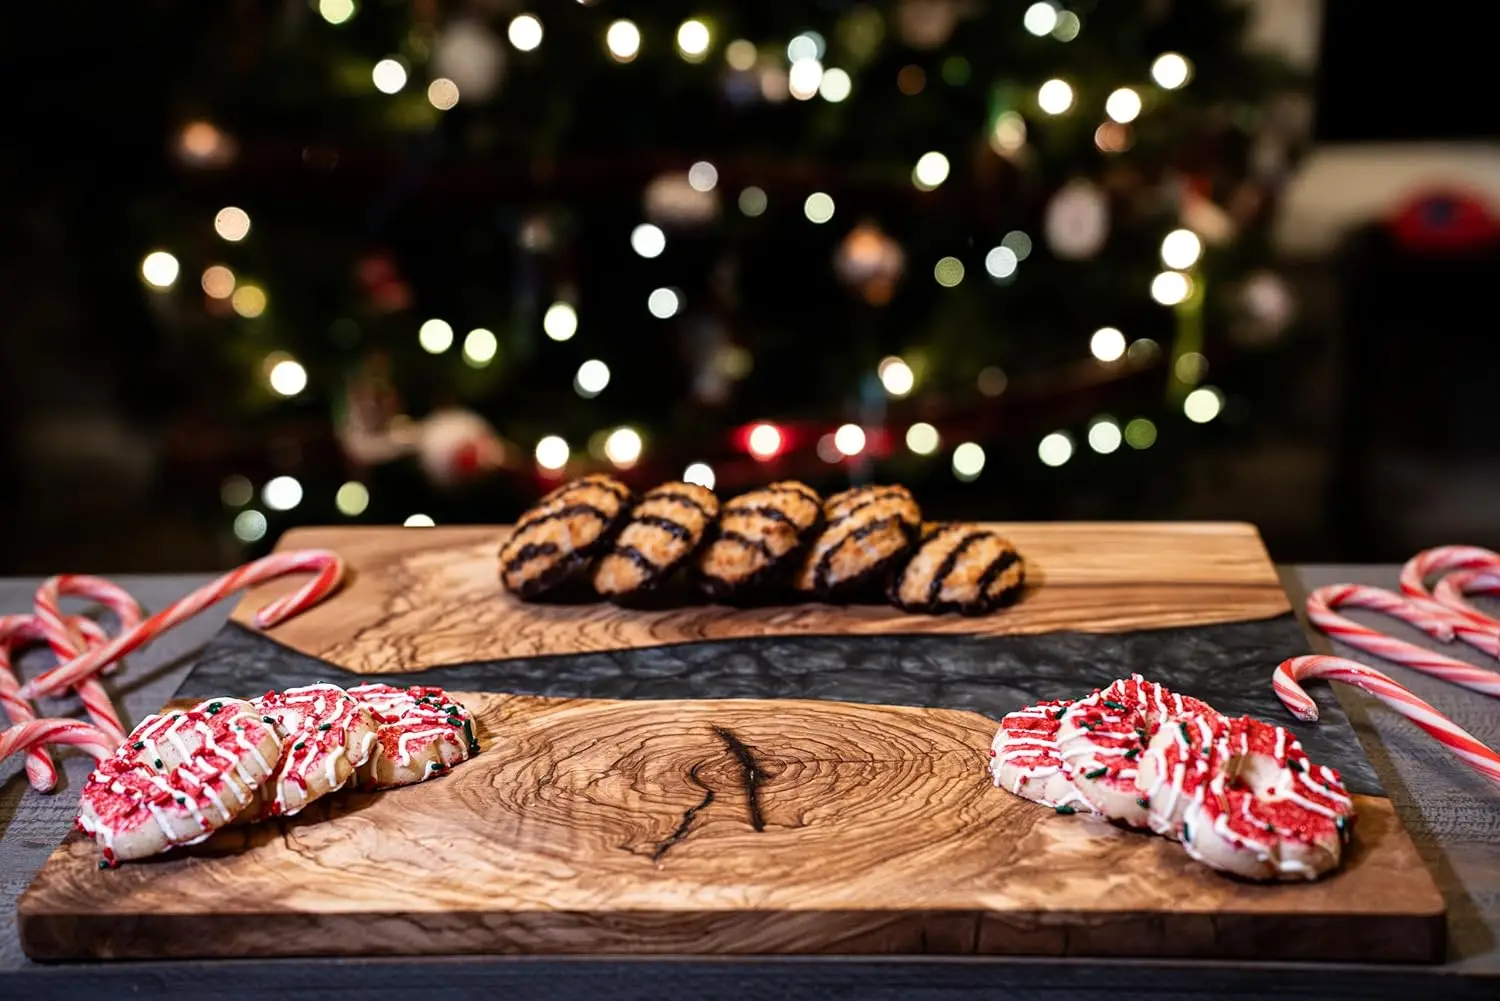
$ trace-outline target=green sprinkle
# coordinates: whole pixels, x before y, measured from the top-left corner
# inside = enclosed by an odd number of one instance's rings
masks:
[[[184,797],[176,797],[175,800],[179,805],[184,805],[186,801]]]
[[[1274,833],[1276,829],[1274,825],[1268,822],[1265,826],[1265,830],[1270,833]]]
[[[1183,740],[1190,743],[1191,739],[1189,728],[1185,722],[1180,722],[1179,726]]]
[[[214,714],[218,712],[222,709],[222,703],[216,701],[211,703],[207,706],[207,710],[210,714]]]
[[[106,870],[110,868],[109,862],[102,860],[98,862],[98,870]]]
[[[1340,831],[1344,830],[1346,826],[1346,818],[1342,816],[1337,816],[1335,820],[1336,829]]]
[[[270,716],[263,716],[262,721],[268,724],[275,724],[275,719]]]
[[[136,750],[144,749],[145,745],[143,741],[136,741],[131,747]]]
[[[1110,700],[1104,700],[1102,703],[1103,705],[1117,710],[1124,711],[1127,707],[1121,703]]]
[[[479,752],[480,748],[472,727],[472,721],[465,721],[464,728],[468,741],[468,750],[471,755]]]
[[[1191,841],[1191,836],[1189,826],[1185,821],[1182,825],[1182,833],[1181,840],[1184,842]]]
[[[305,742],[298,742],[293,745],[293,750],[302,750],[305,746]]]
[[[1124,757],[1128,760],[1135,760],[1139,752],[1139,748],[1131,748],[1125,752]]]
[[[1138,805],[1143,808],[1149,808],[1150,804],[1149,798],[1141,797],[1136,800]]]
[[[1096,779],[1102,777],[1107,774],[1107,768],[1102,767],[1097,769],[1084,773],[1085,778],[1092,779]]]
[[[1076,809],[1072,806],[1068,805],[1060,805],[1055,808],[1055,813],[1062,815],[1071,815],[1076,813]]]
[[[1301,763],[1295,759],[1288,759],[1288,768],[1295,773],[1300,773],[1303,771],[1303,767]]]
[[[331,724],[327,723],[323,723],[317,728],[321,731],[327,731],[331,729]]]
[[[160,758],[154,760],[154,767],[159,769],[163,767],[163,762]]]

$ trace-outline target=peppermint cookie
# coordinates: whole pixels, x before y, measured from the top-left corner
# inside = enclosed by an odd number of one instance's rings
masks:
[[[272,724],[281,738],[281,758],[270,779],[239,820],[252,823],[273,817],[295,815],[311,802],[345,786],[373,753],[377,737],[377,725],[369,710],[342,689],[331,684],[321,683],[279,692],[271,691],[252,702],[263,721]]]
[[[797,481],[784,481],[740,495],[723,506],[718,530],[697,561],[695,569],[700,588],[713,599],[724,599],[741,596],[791,570],[823,518],[821,499],[813,489]]]
[[[990,771],[995,785],[1006,789],[1015,795],[1055,809],[1060,813],[1096,812],[1065,773],[1056,738],[1065,710],[1073,703],[1069,700],[1040,702],[1004,716],[991,748]]]
[[[1160,727],[1141,758],[1136,783],[1147,803],[1147,826],[1154,832],[1175,840],[1180,840],[1183,820],[1189,807],[1203,792],[1217,773],[1225,758],[1224,745],[1227,722],[1216,714],[1197,713],[1185,715]]]
[[[593,473],[549,492],[519,519],[499,553],[501,581],[507,589],[526,600],[554,590],[583,572],[598,554],[606,548],[629,509],[630,490],[624,484],[606,475]]]
[[[280,761],[281,741],[273,725],[266,722],[249,701],[217,698],[188,710],[149,716],[132,731],[114,755],[99,762],[83,788],[76,826],[100,845],[104,868],[123,860],[144,858],[176,846],[200,843],[243,811]]]
[[[920,508],[904,485],[857,487],[832,496],[823,505],[825,524],[792,582],[795,590],[829,599],[856,594],[871,588],[878,594],[888,582],[893,571],[906,559],[921,521]]]
[[[1314,880],[1338,866],[1356,817],[1353,803],[1336,770],[1313,764],[1299,742],[1283,728],[1247,717],[1225,721],[1220,747],[1221,759],[1211,779],[1185,810],[1180,839],[1191,857],[1215,869],[1257,881]]]
[[[698,551],[718,517],[719,503],[713,492],[699,485],[682,482],[670,482],[647,491],[631,511],[628,521],[614,542],[611,550],[600,559],[593,573],[594,588],[600,595],[611,600],[623,602],[656,588]]]
[[[1015,600],[1024,584],[1024,564],[1013,545],[995,532],[974,525],[948,524],[926,531],[914,554],[892,581],[888,595],[896,606],[906,611],[936,614],[954,612],[969,615],[986,614]]]
[[[414,784],[443,773],[480,751],[472,717],[462,705],[450,700],[442,688],[431,686],[398,687],[376,683],[351,688],[348,693],[368,710],[377,724],[376,739],[372,754],[358,770],[361,789],[375,789]]]
[[[1180,718],[1203,714],[1213,721],[1219,715],[1204,702],[1172,692],[1135,674],[1074,703],[1065,710],[1057,738],[1065,773],[1077,786],[1082,796],[1106,817],[1134,828],[1149,827],[1150,800],[1140,789],[1137,780],[1141,759],[1161,727]]]

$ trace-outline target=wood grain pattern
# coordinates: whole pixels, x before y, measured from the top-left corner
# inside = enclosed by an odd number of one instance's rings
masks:
[[[623,610],[602,602],[570,606],[523,603],[502,590],[495,555],[507,529],[487,526],[414,529],[381,527],[305,528],[286,533],[277,548],[328,548],[340,552],[354,573],[343,594],[276,628],[270,635],[292,648],[362,674],[401,673],[447,664],[646,647],[693,641],[759,636],[915,634],[994,635],[1076,630],[1107,633],[1265,618],[1291,610],[1255,527],[1237,523],[1016,523],[991,526],[1011,537],[1027,562],[1029,589],[1019,604],[984,617],[912,615],[886,606],[833,606],[813,603],[746,610],[698,604],[658,611]],[[295,579],[281,579],[249,591],[232,616],[247,625],[257,607],[298,585]]]
[[[1434,961],[1443,950],[1443,901],[1386,799],[1360,797],[1357,837],[1344,871],[1313,885],[1256,887],[1204,871],[1168,841],[1036,807],[991,786],[984,767],[994,723],[968,712],[803,701],[613,701],[460,694],[477,717],[485,751],[441,780],[382,794],[333,796],[314,816],[230,831],[173,856],[101,873],[93,845],[74,835],[57,850],[18,904],[19,933],[28,954],[38,959],[461,953],[628,954],[901,953],[1231,957]]]

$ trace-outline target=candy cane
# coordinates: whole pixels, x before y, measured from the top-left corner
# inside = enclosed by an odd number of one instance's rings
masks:
[[[27,723],[36,719],[33,708],[28,701],[19,697],[20,684],[13,672],[11,660],[11,651],[22,644],[42,641],[43,631],[32,615],[6,615],[0,617],[0,704],[13,724]],[[27,751],[26,771],[31,786],[41,792],[49,792],[55,787],[57,778],[56,766],[43,746],[37,745]],[[80,619],[77,626],[86,644],[101,645],[107,638],[101,627],[88,619]]]
[[[1489,620],[1500,634],[1500,620],[1494,620],[1469,603],[1465,596],[1469,594],[1500,595],[1500,569],[1494,570],[1467,569],[1455,571],[1440,579],[1433,586],[1432,593],[1435,600],[1456,611],[1461,612],[1478,622]],[[1493,652],[1500,658],[1500,648]]]
[[[94,726],[71,719],[45,718],[18,723],[0,732],[0,759],[20,750],[31,750],[46,744],[61,744],[81,747],[97,759],[108,757],[113,753],[115,744],[109,736]]]
[[[1346,618],[1333,611],[1334,607],[1353,606],[1377,610],[1401,619],[1441,639],[1458,637],[1488,652],[1493,652],[1493,636],[1471,621],[1458,618],[1452,611],[1430,599],[1416,596],[1407,597],[1379,588],[1343,583],[1316,589],[1307,597],[1308,618],[1321,630],[1334,638],[1363,651],[1487,695],[1500,696],[1500,674],[1390,636]]]
[[[292,593],[270,603],[255,614],[255,624],[261,628],[269,628],[320,602],[339,586],[343,577],[344,564],[337,554],[327,550],[304,550],[270,555],[236,569],[185,597],[108,643],[44,673],[22,687],[19,696],[26,699],[54,694],[91,676],[109,664],[238,590],[294,572],[313,570],[318,572],[314,578]]]
[[[121,633],[134,629],[144,617],[141,606],[128,592],[108,580],[90,575],[66,574],[52,577],[43,582],[35,596],[33,613],[40,624],[46,641],[61,661],[71,660],[82,652],[66,616],[60,611],[59,602],[62,596],[72,596],[90,599],[104,606],[114,613]],[[107,674],[121,666],[116,660],[104,668]]]
[[[1494,593],[1500,589],[1500,555],[1490,550],[1471,546],[1448,546],[1425,550],[1404,564],[1400,577],[1401,591],[1415,600],[1431,600],[1449,609],[1454,616],[1464,622],[1469,634],[1461,637],[1493,656],[1500,657],[1500,621],[1482,612],[1465,600],[1465,593]],[[1426,586],[1428,576],[1446,573],[1429,592]]]
[[[1308,678],[1322,678],[1351,684],[1367,692],[1415,723],[1490,781],[1500,785],[1500,755],[1444,716],[1433,707],[1384,674],[1372,668],[1343,658],[1319,655],[1308,655],[1288,659],[1277,667],[1273,675],[1273,687],[1278,697],[1292,714],[1303,721],[1316,721],[1319,715],[1316,705],[1298,682]]]
[[[43,637],[63,664],[85,653],[90,647],[80,643],[71,623],[87,621],[79,617],[64,617],[58,604],[61,596],[68,595],[90,598],[110,608],[118,619],[122,634],[136,628],[143,618],[142,609],[132,596],[110,581],[87,575],[60,575],[47,579],[39,589],[34,599],[34,615]],[[76,683],[75,688],[87,713],[103,731],[123,741],[125,729],[106,690],[96,678],[83,678]],[[115,661],[103,666],[106,672],[113,670],[120,662]]]

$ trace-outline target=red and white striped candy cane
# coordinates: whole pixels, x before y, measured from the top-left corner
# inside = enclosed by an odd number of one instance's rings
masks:
[[[61,744],[81,747],[97,759],[108,757],[113,753],[115,745],[109,736],[93,726],[76,720],[52,718],[43,718],[16,724],[0,732],[0,760],[20,750],[29,751],[47,744]]]
[[[101,604],[113,613],[119,625],[119,632],[124,633],[133,629],[144,619],[144,612],[133,596],[111,581],[95,576],[79,574],[65,574],[51,577],[42,583],[35,596],[33,613],[41,625],[45,639],[61,662],[70,660],[82,653],[82,647],[70,626],[70,622],[82,622],[82,618],[65,616],[58,605],[64,595],[85,598]],[[105,666],[106,674],[120,667],[120,661]]]
[[[1350,584],[1338,584],[1315,589],[1307,599],[1307,612],[1311,622],[1328,635],[1360,650],[1487,695],[1500,696],[1500,674],[1390,636],[1337,614],[1333,608],[1347,606],[1377,610],[1401,619],[1441,639],[1458,637],[1488,652],[1494,651],[1489,633],[1469,620],[1457,617],[1452,611],[1427,598],[1402,596],[1381,588]]]
[[[65,595],[89,598],[102,604],[115,613],[122,635],[137,627],[143,618],[141,607],[130,594],[110,581],[88,575],[59,575],[45,580],[34,598],[34,616],[43,636],[62,664],[75,659],[93,647],[81,641],[75,625],[89,620],[76,616],[64,616],[59,606],[59,599]],[[74,685],[86,711],[100,729],[123,740],[126,731],[107,692],[97,679],[88,676]],[[111,671],[120,664],[118,660],[104,666],[103,671]]]
[[[37,719],[30,703],[19,696],[20,683],[14,673],[11,658],[12,649],[20,645],[42,641],[43,632],[32,615],[0,615],[0,704],[12,724],[26,723]],[[25,767],[30,785],[41,792],[49,792],[56,786],[57,774],[55,763],[42,745],[37,744],[28,749]],[[94,622],[84,619],[77,624],[86,644],[101,645],[107,639],[104,631]]]
[[[1500,785],[1500,755],[1388,676],[1372,668],[1343,658],[1319,655],[1308,655],[1288,659],[1277,667],[1273,675],[1273,687],[1278,697],[1293,715],[1304,721],[1317,721],[1318,708],[1298,682],[1308,678],[1322,678],[1351,684],[1367,692],[1415,723],[1490,781]]]
[[[1468,546],[1446,546],[1427,550],[1414,557],[1404,565],[1400,577],[1400,585],[1403,593],[1416,600],[1431,600],[1447,608],[1468,627],[1470,634],[1462,638],[1493,656],[1500,657],[1500,621],[1474,607],[1463,598],[1465,593],[1494,593],[1500,589],[1500,554],[1484,548]],[[1435,574],[1443,575],[1429,593],[1425,580]]]
[[[1494,625],[1497,637],[1500,637],[1500,620],[1494,620],[1468,602],[1465,597],[1470,594],[1485,594],[1500,597],[1500,570],[1467,569],[1455,571],[1444,576],[1435,583],[1432,590],[1433,598],[1440,603],[1481,623],[1488,621]],[[1500,646],[1491,653],[1500,658]]]
[[[269,628],[321,601],[337,588],[342,581],[344,566],[338,554],[325,550],[301,550],[273,554],[238,568],[181,599],[108,643],[44,673],[22,687],[19,694],[23,699],[55,694],[95,674],[106,665],[126,655],[171,628],[238,590],[291,573],[312,570],[317,575],[297,590],[268,604],[255,614],[255,624],[261,628]]]

